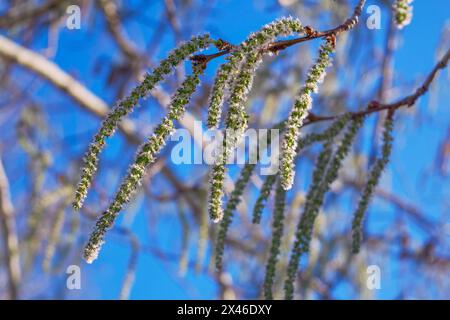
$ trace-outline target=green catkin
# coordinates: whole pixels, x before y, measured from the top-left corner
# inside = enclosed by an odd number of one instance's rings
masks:
[[[410,24],[412,20],[412,11],[413,9],[411,3],[414,1],[410,0],[396,0],[392,7],[394,12],[394,17],[397,28],[400,29],[404,28],[405,26]]]
[[[221,161],[224,163],[221,165],[215,165],[213,169],[210,173],[210,186],[209,191],[210,193],[208,197],[209,201],[209,206],[210,218],[211,216],[211,211],[216,212],[217,215],[214,216],[217,218],[212,220],[216,222],[221,220],[223,216],[222,207],[221,209],[223,192],[222,188],[223,186],[223,181],[225,174],[225,160],[226,159],[222,158],[223,154],[220,150],[217,154],[216,162]],[[281,129],[284,123],[280,123],[271,128],[273,129]],[[270,145],[271,141],[271,135],[269,134],[266,141],[267,145]],[[241,172],[245,173],[245,169]]]
[[[232,221],[234,211],[239,203],[242,196],[244,190],[254,170],[255,166],[254,164],[246,164],[242,170],[241,174],[239,178],[235,184],[235,187],[230,196],[225,209],[224,212],[223,218],[220,224],[216,242],[215,255],[215,264],[217,270],[221,270],[222,268],[223,255],[227,232]]]
[[[217,94],[217,90],[225,90],[226,86],[230,87],[229,109],[226,121],[226,129],[224,142],[217,155],[216,161],[211,171],[210,179],[209,206],[209,212],[211,220],[217,222],[221,220],[223,216],[222,202],[223,192],[223,184],[226,170],[225,166],[227,157],[236,146],[238,142],[244,133],[247,126],[248,116],[244,106],[249,92],[251,88],[256,69],[261,62],[261,50],[277,37],[283,35],[288,35],[294,33],[301,33],[303,28],[299,20],[291,18],[282,18],[271,23],[265,26],[259,31],[253,34],[245,41],[231,54],[229,62],[226,64],[227,76],[227,82],[222,79],[223,75],[219,73],[221,87],[214,85],[209,109],[208,124],[211,127],[217,127],[220,120],[221,109],[223,102],[223,93]]]
[[[237,58],[235,53],[232,53],[228,58],[227,56],[228,62],[222,65],[217,72],[211,92],[208,110],[207,124],[208,128],[217,128],[219,125],[222,111],[222,107],[224,100],[227,81],[233,70],[234,64],[237,64],[236,68],[238,68]]]
[[[382,153],[381,158],[377,159],[373,165],[368,178],[367,182],[360,199],[356,211],[354,212],[354,216],[352,224],[352,252],[355,254],[359,253],[362,237],[362,228],[364,216],[369,204],[374,191],[378,183],[382,173],[389,161],[392,147],[393,135],[392,137],[393,125],[393,114],[389,114],[386,119],[384,125]]]
[[[333,181],[337,178],[342,162],[348,153],[357,133],[363,122],[363,116],[352,120],[333,158],[331,158],[332,151],[333,135],[328,139],[324,145],[324,149],[319,156],[313,175],[312,183],[309,189],[305,206],[304,211],[297,226],[296,239],[293,246],[291,256],[288,267],[287,276],[285,283],[285,299],[292,299],[294,291],[294,284],[300,260],[302,254],[308,252],[312,234],[314,223],[324,199],[325,194],[329,189]]]
[[[255,224],[259,224],[261,220],[262,212],[269,197],[273,186],[277,178],[277,175],[268,175],[262,186],[258,197],[255,203],[255,205],[253,211],[253,217],[252,222]]]
[[[272,289],[275,277],[276,265],[278,261],[278,256],[280,252],[281,241],[284,227],[283,225],[285,205],[286,192],[279,182],[278,182],[275,195],[275,204],[272,228],[272,239],[270,253],[267,264],[265,277],[264,284],[264,295],[267,300],[272,300],[273,296]]]
[[[219,227],[218,237],[215,250],[216,264],[216,268],[219,269],[222,267],[222,260],[226,236],[229,226],[231,223],[233,212],[240,200],[242,192],[248,182],[255,165],[251,164],[246,164],[235,186],[239,186],[240,187],[235,189],[229,199],[227,205],[223,219]],[[298,151],[315,142],[330,139],[336,136],[344,127],[350,118],[350,114],[347,113],[337,119],[322,133],[311,133],[301,138],[298,144]],[[253,223],[259,223],[261,218],[261,214],[268,197],[269,197],[272,187],[276,180],[278,175],[269,175],[266,179],[255,205],[253,216]],[[279,129],[283,127],[283,123],[273,127]],[[267,144],[270,145],[270,136],[269,134]]]
[[[196,65],[193,70],[193,74],[187,77],[178,89],[174,96],[172,97],[168,113],[162,121],[156,128],[153,135],[144,143],[140,146],[136,156],[135,161],[130,167],[127,174],[109,207],[101,216],[97,221],[94,229],[84,250],[84,258],[88,263],[92,263],[97,257],[101,247],[104,242],[103,238],[107,230],[112,227],[115,219],[125,203],[129,202],[131,195],[138,187],[145,172],[147,166],[153,162],[156,156],[164,146],[166,139],[174,132],[174,121],[179,120],[185,111],[185,107],[189,102],[190,98],[195,91],[200,82],[200,75],[203,71],[204,65]]]
[[[175,69],[174,68],[191,55],[197,51],[205,49],[215,42],[207,35],[195,36],[189,41],[182,44],[171,52],[166,59],[162,60],[158,67],[155,68],[152,73],[146,75],[143,81],[136,87],[132,91],[128,96],[117,103],[108,114],[102,124],[101,127],[94,137],[84,158],[84,165],[81,171],[81,178],[76,190],[73,203],[73,207],[77,210],[81,208],[86,197],[94,175],[97,170],[99,155],[105,145],[105,140],[113,135],[119,124],[122,118],[129,114],[137,104],[140,98],[146,97],[153,88]]]
[[[210,219],[215,223],[222,221],[224,213],[222,208],[223,188],[223,182],[225,178],[225,169],[226,159],[223,153],[220,149],[217,154],[216,161],[212,168],[210,172],[209,183],[208,210]]]
[[[294,167],[294,160],[297,154],[297,144],[300,134],[300,129],[304,120],[307,115],[312,103],[311,93],[318,91],[318,85],[322,82],[325,75],[325,70],[331,63],[330,54],[335,50],[332,41],[328,40],[323,44],[321,45],[318,58],[314,66],[309,70],[305,86],[301,89],[299,97],[295,102],[286,124],[286,128],[282,144],[282,153],[280,163],[281,182],[285,190],[289,190],[293,184],[295,174]]]
[[[220,253],[214,255],[216,258],[216,262],[219,261],[218,268],[221,268],[221,261],[224,249],[225,241],[227,232],[232,219],[233,212],[241,200],[241,196],[243,191],[248,183],[251,175],[255,168],[255,164],[246,164],[242,170],[236,184],[235,192],[233,192],[228,201],[224,214],[224,218],[221,225],[219,227],[219,231],[218,236],[222,239],[217,241],[215,252]],[[270,134],[266,138],[267,147],[271,144],[271,136]],[[272,129],[278,129],[282,128],[282,123],[272,126]]]
[[[244,99],[251,85],[255,69],[260,60],[260,49],[271,42],[278,36],[286,36],[295,33],[299,33],[303,31],[303,27],[298,19],[289,18],[282,18],[264,26],[260,31],[251,34],[239,47],[234,48],[227,58],[227,62],[221,65],[217,73],[210,97],[208,112],[208,119],[207,123],[209,128],[217,128],[220,122],[222,108],[225,98],[225,91],[234,87],[236,99],[236,94],[241,90],[240,94]],[[236,81],[239,77],[240,81]]]
[[[300,137],[297,147],[297,156],[301,151],[301,150],[315,142],[329,139],[336,136],[344,127],[347,122],[350,118],[350,114],[346,113],[334,121],[324,132],[320,133],[312,133],[308,134],[303,137]],[[262,212],[265,206],[267,200],[278,175],[273,175],[267,177],[260,191],[260,193],[256,201],[255,206],[253,212],[253,223],[260,223]]]

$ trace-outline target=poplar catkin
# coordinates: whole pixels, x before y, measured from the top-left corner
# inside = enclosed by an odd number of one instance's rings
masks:
[[[363,220],[373,194],[384,169],[388,163],[391,154],[393,137],[392,135],[393,127],[393,115],[391,112],[385,120],[384,125],[383,139],[382,154],[380,158],[376,160],[372,167],[368,177],[368,179],[356,209],[353,216],[354,216],[352,224],[352,252],[355,254],[359,252],[362,238],[362,230]]]
[[[208,123],[210,127],[216,127],[220,119],[220,111],[223,101],[223,93],[219,96],[215,97],[217,90],[225,90],[228,85],[230,91],[229,104],[229,109],[226,120],[226,127],[225,138],[221,147],[218,151],[216,161],[211,171],[210,180],[209,214],[212,221],[219,222],[223,216],[222,202],[223,192],[223,186],[226,170],[226,161],[230,153],[237,145],[247,126],[248,116],[244,105],[253,82],[253,78],[257,67],[261,61],[261,50],[264,50],[266,46],[278,36],[285,36],[294,33],[299,33],[303,32],[303,27],[298,19],[294,19],[289,17],[277,20],[265,26],[259,31],[250,35],[248,39],[241,44],[231,55],[230,60],[223,68],[225,68],[227,81],[221,81],[219,86],[214,85],[211,99],[214,103],[210,105],[209,110]]]
[[[394,12],[394,17],[396,25],[398,29],[402,29],[406,26],[410,24],[412,20],[412,13],[413,9],[412,4],[413,0],[396,0],[392,7]]]
[[[99,154],[105,146],[107,138],[111,137],[114,133],[122,119],[132,111],[139,101],[139,99],[147,96],[151,90],[169,74],[184,60],[197,51],[203,50],[215,42],[207,35],[195,36],[189,41],[182,44],[171,52],[168,57],[160,62],[159,66],[154,69],[152,73],[146,75],[143,81],[136,87],[132,91],[127,97],[119,101],[110,111],[103,122],[99,130],[94,137],[83,159],[84,165],[81,170],[81,177],[75,192],[75,197],[72,204],[75,210],[79,210],[82,206],[92,182],[94,175],[97,170]]]
[[[311,133],[301,137],[299,139],[296,152],[298,156],[301,151],[306,147],[316,142],[331,139],[340,133],[350,118],[350,113],[346,113],[338,118],[323,132],[319,133]],[[272,189],[272,187],[276,180],[278,174],[267,177],[262,187],[261,188],[260,193],[256,201],[253,212],[253,223],[260,223],[262,212]]]
[[[272,236],[271,247],[267,264],[265,277],[264,284],[264,290],[265,298],[269,300],[273,298],[272,288],[273,286],[278,258],[280,251],[281,241],[283,233],[284,224],[284,217],[286,192],[279,182],[278,182],[276,190],[275,199],[275,205],[273,218],[272,231]]]
[[[323,80],[325,76],[325,70],[331,63],[330,55],[334,50],[334,44],[332,40],[327,40],[320,47],[318,59],[308,73],[306,82],[304,86],[301,90],[299,96],[295,102],[286,124],[285,132],[282,144],[282,153],[280,163],[280,176],[282,185],[285,190],[289,190],[293,185],[295,173],[294,168],[294,162],[297,152],[297,144],[300,134],[300,129],[304,120],[308,114],[309,109],[311,108],[312,102],[311,93],[318,91],[318,86]]]
[[[203,65],[194,66],[193,74],[186,78],[172,98],[168,113],[155,130],[153,135],[144,143],[140,147],[136,155],[134,163],[130,167],[127,174],[109,207],[101,216],[97,221],[94,229],[84,249],[84,258],[89,264],[97,258],[101,247],[104,242],[104,237],[107,230],[111,228],[117,216],[125,203],[129,202],[132,194],[138,187],[145,172],[147,166],[154,161],[156,156],[165,144],[165,140],[174,132],[174,121],[179,120],[185,111],[185,107],[189,102],[191,95],[193,94],[200,82],[200,75],[203,71]]]
[[[253,33],[241,44],[233,49],[227,58],[227,62],[221,65],[216,75],[213,87],[210,96],[208,111],[208,119],[207,123],[209,128],[217,128],[220,122],[223,104],[225,100],[225,93],[227,90],[234,91],[230,97],[230,103],[234,103],[233,100],[238,101],[245,98],[251,85],[256,66],[260,61],[260,50],[272,41],[278,36],[286,36],[295,33],[301,33],[303,28],[299,20],[291,17],[276,20],[266,25],[257,32]],[[232,47],[229,44],[224,47]]]
[[[253,164],[246,164],[242,170],[241,176],[235,184],[235,187],[231,194],[226,207],[224,211],[224,215],[222,220],[220,224],[216,243],[215,254],[215,262],[217,270],[221,270],[225,243],[227,233],[233,217],[233,213],[237,206],[239,202],[245,188],[253,172],[255,165]]]
[[[277,175],[268,175],[262,186],[258,197],[255,204],[253,212],[253,218],[252,220],[254,224],[256,224],[260,223],[263,209],[269,197],[274,184],[275,184],[277,177]]]
[[[294,284],[301,256],[305,253],[308,252],[315,220],[323,203],[325,194],[329,189],[332,182],[337,178],[339,170],[342,165],[342,162],[348,153],[357,133],[363,122],[363,116],[352,120],[339,146],[332,157],[332,149],[333,137],[330,137],[324,145],[324,149],[319,156],[313,175],[313,180],[308,193],[304,211],[297,226],[296,238],[293,246],[288,268],[287,277],[285,283],[285,299],[292,299],[294,291]]]

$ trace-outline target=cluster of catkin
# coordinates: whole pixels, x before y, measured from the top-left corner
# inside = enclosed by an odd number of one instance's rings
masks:
[[[293,187],[296,158],[303,149],[315,142],[322,143],[323,148],[317,159],[302,214],[298,223],[287,269],[284,287],[287,300],[293,298],[295,281],[301,256],[308,252],[314,224],[331,184],[336,180],[344,159],[348,154],[365,117],[348,113],[338,117],[324,132],[300,136],[302,124],[313,104],[312,95],[318,92],[319,85],[323,82],[327,69],[331,64],[331,56],[335,49],[335,36],[325,38],[319,49],[315,62],[308,72],[305,81],[296,98],[287,119],[280,124],[283,135],[279,169],[277,173],[266,177],[253,209],[253,223],[260,223],[263,211],[274,188],[275,200],[272,224],[272,240],[267,263],[263,290],[266,298],[273,298],[272,289],[283,235],[286,192]],[[298,35],[306,36],[311,32],[296,19],[290,17],[276,20],[252,34],[238,46],[227,45],[229,52],[225,62],[218,69],[210,95],[207,121],[208,127],[223,130],[225,138],[216,153],[216,160],[210,171],[209,194],[209,215],[212,221],[219,222],[215,251],[217,268],[221,269],[227,232],[232,221],[233,214],[254,171],[256,164],[245,165],[224,209],[222,204],[224,195],[223,187],[225,178],[227,158],[237,146],[247,127],[248,117],[246,106],[248,94],[251,89],[256,70],[261,63],[264,55],[273,53],[269,45],[280,36]],[[201,62],[193,64],[192,71],[172,96],[168,112],[149,138],[139,147],[134,160],[111,202],[97,221],[84,250],[84,258],[89,264],[96,259],[104,242],[106,231],[112,227],[117,216],[139,186],[147,168],[156,158],[175,129],[174,122],[182,117],[190,100],[200,83],[200,77],[207,65]],[[117,103],[107,116],[85,155],[81,176],[73,203],[75,209],[81,209],[98,166],[99,155],[106,143],[106,139],[112,136],[123,117],[132,112],[140,99],[146,97],[154,87],[166,78],[180,64],[194,54],[211,46],[223,49],[225,44],[222,40],[213,40],[207,35],[194,37],[173,50],[128,96]],[[374,162],[353,218],[353,253],[360,249],[362,222],[372,194],[389,159],[392,145],[393,112],[386,118],[381,157]],[[396,21],[399,26],[407,25],[411,18],[410,0],[398,0],[394,6]],[[228,109],[222,125],[222,109],[226,102]]]

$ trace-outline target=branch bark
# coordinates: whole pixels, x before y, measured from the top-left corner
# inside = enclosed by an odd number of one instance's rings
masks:
[[[432,82],[440,70],[446,68],[450,57],[450,48],[428,75],[422,85],[416,89],[414,93],[394,102],[390,103],[381,103],[377,101],[373,101],[369,103],[366,109],[361,111],[351,113],[353,117],[359,117],[364,116],[369,114],[386,110],[394,111],[402,107],[410,107],[414,105],[419,98],[425,94],[428,90]],[[333,120],[341,115],[329,116],[320,116],[310,113],[304,125],[307,125],[316,122]]]
[[[9,183],[1,158],[0,159],[0,218],[5,249],[4,251],[6,263],[9,283],[9,295],[10,299],[18,299],[19,295],[19,287],[21,276],[21,270],[19,253],[18,240],[14,215],[14,209],[11,201]]]
[[[4,36],[0,35],[0,55],[32,71],[50,82],[64,92],[73,99],[86,110],[95,115],[103,118],[107,113],[109,109],[107,104],[100,98],[94,94],[82,84],[67,73],[54,63],[43,56],[28,49],[18,44]],[[136,143],[138,138],[135,135],[135,126],[131,120],[124,120],[120,125],[120,129],[125,133],[126,137]]]
[[[285,49],[296,44],[320,38],[326,38],[332,36],[334,37],[345,31],[347,31],[351,29],[357,24],[363,8],[365,4],[365,0],[360,0],[357,5],[354,9],[352,16],[348,18],[345,22],[338,26],[334,28],[328,30],[322,31],[315,31],[310,27],[305,27],[310,29],[310,32],[306,36],[288,40],[277,41],[269,44],[266,48],[261,50],[267,52],[267,51],[275,53]],[[212,54],[206,55],[201,54],[193,56],[192,59],[194,61],[200,61],[206,63],[218,57],[228,54],[234,50],[236,46],[229,45],[227,49]]]
[[[4,15],[0,17],[0,28],[10,28],[17,25],[25,22],[34,18],[42,15],[47,14],[52,11],[60,10],[67,1],[55,0],[50,0],[41,4],[26,10],[10,10]]]

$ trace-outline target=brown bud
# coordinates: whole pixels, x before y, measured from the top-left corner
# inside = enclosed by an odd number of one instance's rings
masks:
[[[369,103],[367,109],[370,109],[368,110],[377,108],[381,105],[380,104],[378,101],[374,100],[370,102]]]
[[[316,33],[312,27],[310,26],[305,26],[305,28],[304,29],[307,36],[307,37],[311,37],[316,34]]]
[[[203,54],[200,54],[193,56],[189,59],[192,61],[193,65],[194,68],[205,69],[207,64],[207,57]]]

